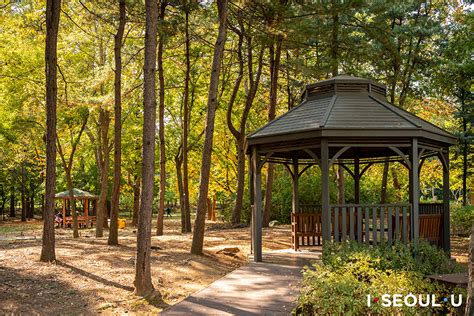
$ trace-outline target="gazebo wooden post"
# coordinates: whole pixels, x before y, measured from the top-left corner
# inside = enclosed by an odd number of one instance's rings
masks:
[[[354,203],[356,204],[360,204],[360,161],[359,157],[355,157],[357,158],[354,158]]]
[[[252,156],[252,152],[250,156],[249,154],[248,162],[249,172],[249,185],[251,212],[251,225],[250,229],[251,239],[251,251],[252,255],[254,253],[253,248],[253,242],[255,233],[254,230],[254,200],[254,186],[253,177]]]
[[[410,203],[412,204],[411,211],[411,229],[410,236],[412,240],[416,241],[419,237],[419,175],[418,171],[419,167],[419,162],[418,139],[413,137],[412,142],[410,154],[410,160],[411,168],[409,169],[410,175],[409,179],[410,181]]]
[[[90,226],[89,225],[88,216],[88,206],[89,202],[88,197],[85,197],[84,202],[84,212],[86,227]]]
[[[299,192],[298,181],[299,177],[298,162],[298,158],[293,158],[293,175],[292,184],[293,182],[292,189],[292,210],[294,213],[298,213],[299,209]]]
[[[442,157],[440,157],[443,162],[443,207],[443,235],[442,233],[443,239],[443,248],[450,256],[450,207],[449,200],[450,196],[449,179],[449,147],[445,149],[445,152],[441,153]]]
[[[64,223],[66,215],[66,201],[63,197],[62,202],[62,214],[63,218],[62,218],[63,220],[61,224],[64,228],[65,227]]]
[[[257,152],[256,147],[252,147],[252,158],[253,180],[253,192],[254,204],[252,210],[253,210],[253,214],[252,218],[253,222],[253,240],[254,262],[262,262],[262,204],[261,181],[261,167],[260,165],[261,161],[260,156]]]
[[[321,168],[322,190],[322,196],[321,200],[322,208],[322,233],[323,245],[331,239],[331,229],[330,204],[329,179],[329,155],[328,140],[325,138],[321,138]]]

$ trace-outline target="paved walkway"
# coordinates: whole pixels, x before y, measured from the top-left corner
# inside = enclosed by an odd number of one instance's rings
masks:
[[[252,262],[235,270],[222,278],[216,281],[206,288],[190,296],[181,302],[164,311],[161,315],[286,315],[290,314],[295,305],[295,300],[298,294],[299,288],[298,284],[301,280],[301,268],[312,260],[319,258],[321,252],[296,252],[290,250],[264,253],[262,264]]]

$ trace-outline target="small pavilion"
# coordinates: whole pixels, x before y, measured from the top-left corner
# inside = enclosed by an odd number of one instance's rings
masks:
[[[80,226],[92,227],[96,221],[96,213],[98,200],[98,196],[92,194],[86,191],[74,188],[73,193],[74,200],[80,201],[82,205],[82,216],[79,212],[78,217],[78,222]],[[70,207],[71,203],[70,195],[68,190],[55,194],[55,199],[59,199],[62,200],[62,208],[63,226],[67,227],[72,224],[72,216]]]
[[[350,240],[371,244],[399,241],[406,242],[424,238],[450,252],[449,199],[449,147],[456,143],[456,138],[444,130],[388,102],[386,98],[386,86],[371,80],[343,75],[308,85],[303,92],[302,103],[246,137],[246,151],[249,157],[250,184],[252,212],[252,249],[255,261],[262,261],[262,204],[261,171],[264,163],[276,163],[285,165],[292,178],[292,244],[296,251],[301,246],[318,245],[327,241],[340,242]],[[390,204],[362,204],[360,200],[360,182],[365,172],[375,163],[398,162],[407,168],[409,175],[409,201]],[[443,167],[443,203],[420,204],[419,173],[426,159],[437,156]],[[354,180],[354,204],[334,204],[330,199],[330,167],[334,164],[342,165]],[[318,166],[322,171],[321,205],[299,205],[298,179],[310,166]]]

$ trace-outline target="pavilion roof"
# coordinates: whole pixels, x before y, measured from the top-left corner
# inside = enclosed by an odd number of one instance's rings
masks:
[[[86,191],[79,189],[75,188],[74,187],[73,192],[74,197],[79,199],[86,198],[97,198],[97,196],[93,194]],[[60,192],[55,194],[55,198],[69,198],[69,192],[67,189],[66,191]]]
[[[402,129],[404,137],[424,137],[450,145],[456,142],[455,136],[440,128],[386,101],[386,86],[367,79],[342,75],[313,84],[307,85],[302,103],[289,111],[270,122],[247,137],[248,144],[261,143],[262,138],[269,139],[279,136],[279,140],[285,140],[283,136],[314,131],[324,132],[329,138],[332,132],[337,132],[338,137],[345,134],[350,137],[361,135],[377,137],[380,131],[395,137]],[[312,133],[305,133],[307,137]]]

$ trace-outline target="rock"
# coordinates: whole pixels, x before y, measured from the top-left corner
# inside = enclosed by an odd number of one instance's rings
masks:
[[[151,246],[151,249],[156,250],[161,250],[162,248],[158,246]]]
[[[238,247],[227,247],[229,248],[224,248],[218,251],[217,250],[217,254],[223,254],[229,256],[235,257],[240,250]]]
[[[272,220],[274,221],[269,222],[269,227],[273,227],[279,224],[280,223],[276,220]]]

